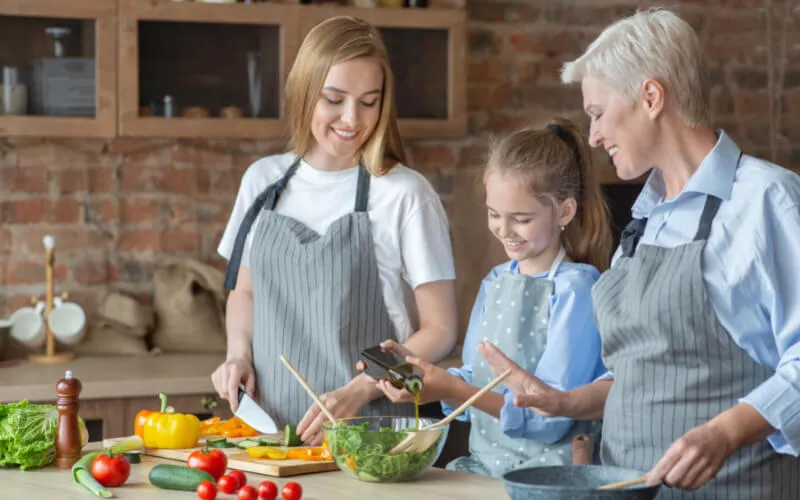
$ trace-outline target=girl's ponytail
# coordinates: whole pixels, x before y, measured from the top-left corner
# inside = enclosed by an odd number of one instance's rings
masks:
[[[602,272],[608,268],[613,244],[610,225],[610,212],[603,196],[602,189],[592,164],[592,156],[585,136],[574,123],[564,120],[553,120],[552,124],[562,129],[569,137],[568,143],[575,152],[579,169],[579,185],[576,199],[578,207],[574,222],[568,225],[564,230],[563,243],[568,255],[576,262],[585,262],[596,267]]]

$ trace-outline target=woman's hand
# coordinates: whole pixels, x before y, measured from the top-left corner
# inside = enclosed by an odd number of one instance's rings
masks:
[[[719,470],[734,451],[765,439],[777,430],[749,403],[739,403],[716,416],[708,422],[690,430],[676,441],[672,445],[648,474],[648,484],[654,485],[662,482],[668,486],[690,490],[699,488],[715,477]]]
[[[713,424],[707,423],[692,429],[674,442],[661,459],[651,470],[648,474],[648,485],[663,483],[670,487],[692,490],[698,489],[710,480],[714,478],[726,460],[736,448],[727,438],[726,434],[718,429]]]
[[[237,411],[238,401],[238,390],[240,383],[243,384],[247,393],[250,397],[254,397],[255,387],[255,373],[252,364],[249,359],[237,357],[228,359],[220,365],[212,374],[212,385],[221,398],[228,400],[232,412]]]
[[[510,368],[513,372],[503,381],[506,385],[515,395],[514,404],[519,407],[528,407],[537,413],[545,417],[561,416],[567,393],[557,390],[541,381],[538,377],[528,372],[507,357],[492,343],[483,341],[478,346],[479,351],[491,368],[495,375],[499,375]]]
[[[371,394],[375,385],[371,378],[362,374],[352,379],[348,384],[331,392],[320,395],[320,399],[334,417],[338,419],[357,416],[362,408],[371,400]],[[319,446],[323,441],[322,425],[329,420],[316,404],[312,404],[298,425],[296,430],[302,441],[310,446]]]

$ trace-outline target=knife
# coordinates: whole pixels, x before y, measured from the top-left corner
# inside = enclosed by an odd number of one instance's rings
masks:
[[[233,413],[247,424],[263,434],[274,434],[278,433],[278,428],[272,417],[263,410],[258,403],[248,396],[243,385],[240,385],[238,392],[238,403],[237,410]]]

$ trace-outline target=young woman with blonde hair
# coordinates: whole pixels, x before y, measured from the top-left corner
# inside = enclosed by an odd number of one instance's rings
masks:
[[[390,336],[435,363],[452,351],[456,338],[455,274],[446,214],[436,192],[423,176],[403,165],[406,159],[398,130],[393,77],[386,49],[377,30],[363,20],[341,16],[323,21],[306,36],[286,82],[286,108],[291,126],[291,151],[258,160],[247,169],[218,252],[230,260],[225,284],[231,291],[227,307],[228,358],[212,374],[214,388],[235,407],[240,383],[281,423],[298,424],[298,433],[305,442],[318,443],[324,417],[277,357],[283,353],[301,372],[335,416],[413,414],[413,406],[396,407],[384,398],[372,378],[355,370],[360,351]]]

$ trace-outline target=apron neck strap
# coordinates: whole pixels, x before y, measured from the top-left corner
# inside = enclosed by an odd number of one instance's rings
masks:
[[[557,270],[564,258],[566,254],[564,247],[562,246],[559,251],[556,258],[552,264],[547,276],[547,280],[552,280],[556,274]]]
[[[361,161],[359,161],[359,166],[356,195],[355,204],[355,212],[366,212],[369,198],[370,182],[371,176]]]
[[[268,190],[269,194],[263,204],[262,208],[269,210],[274,210],[277,204],[279,198],[287,186],[289,181],[296,172],[300,165],[301,160],[300,157],[296,157],[296,158],[281,178]]]

